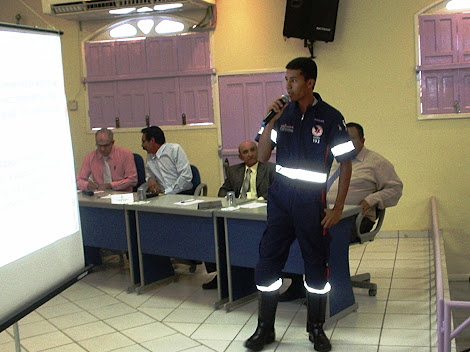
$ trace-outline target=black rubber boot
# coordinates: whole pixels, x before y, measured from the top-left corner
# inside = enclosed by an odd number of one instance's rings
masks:
[[[245,341],[244,346],[249,349],[255,351],[261,351],[265,345],[269,344],[275,341],[275,332],[274,328],[275,316],[278,302],[279,290],[271,292],[261,292],[259,300],[258,325],[256,330],[252,336],[247,340]]]
[[[325,321],[325,317],[326,309],[327,298],[326,294],[316,294],[307,292],[307,331],[309,334],[309,340],[314,343],[314,349],[319,352],[326,352],[331,350],[331,346],[330,342],[323,329],[323,325]]]
[[[293,274],[292,276],[291,274],[292,283],[284,293],[280,294],[279,298],[279,302],[285,302],[294,300],[300,298],[305,298],[305,289],[303,283],[303,279],[302,275]]]

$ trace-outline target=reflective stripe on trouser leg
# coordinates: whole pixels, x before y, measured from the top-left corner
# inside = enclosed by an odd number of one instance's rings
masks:
[[[256,285],[257,289],[262,292],[272,292],[278,290],[282,285],[282,280],[280,277],[279,279],[269,286],[264,286]]]
[[[330,286],[329,282],[326,283],[324,288],[322,289],[316,289],[309,287],[305,281],[304,282],[304,286],[308,292],[316,294],[324,294],[328,293],[331,289],[331,284]]]

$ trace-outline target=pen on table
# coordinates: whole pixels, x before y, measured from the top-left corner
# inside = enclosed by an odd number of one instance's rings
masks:
[[[182,203],[186,203],[194,201],[196,199],[187,199],[189,200],[184,200],[180,202]]]

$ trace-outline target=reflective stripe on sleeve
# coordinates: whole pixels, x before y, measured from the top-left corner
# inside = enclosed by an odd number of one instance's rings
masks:
[[[279,279],[269,286],[262,286],[256,285],[257,289],[262,292],[272,292],[278,290],[282,285],[282,280],[280,277]]]
[[[331,149],[331,151],[335,157],[345,154],[355,149],[353,144],[352,141],[350,141],[337,145]]]
[[[331,285],[327,282],[324,288],[320,290],[318,289],[311,288],[306,284],[308,283],[304,282],[304,286],[308,292],[316,294],[324,294],[328,293],[331,289]]]
[[[294,179],[310,182],[319,183],[325,183],[327,179],[327,174],[325,173],[316,172],[302,169],[298,169],[283,167],[280,165],[276,165],[276,172],[280,173],[280,174],[289,178]]]
[[[277,131],[273,129],[272,131],[271,129],[271,141],[274,143],[278,142],[277,141]],[[259,131],[258,130],[258,135],[261,135],[263,132],[265,127],[263,126],[262,125]]]

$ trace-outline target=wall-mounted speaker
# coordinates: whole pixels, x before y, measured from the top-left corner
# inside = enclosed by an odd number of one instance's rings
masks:
[[[334,40],[337,15],[339,0],[287,0],[283,34],[286,37],[292,37],[314,41],[322,41],[329,42]]]

